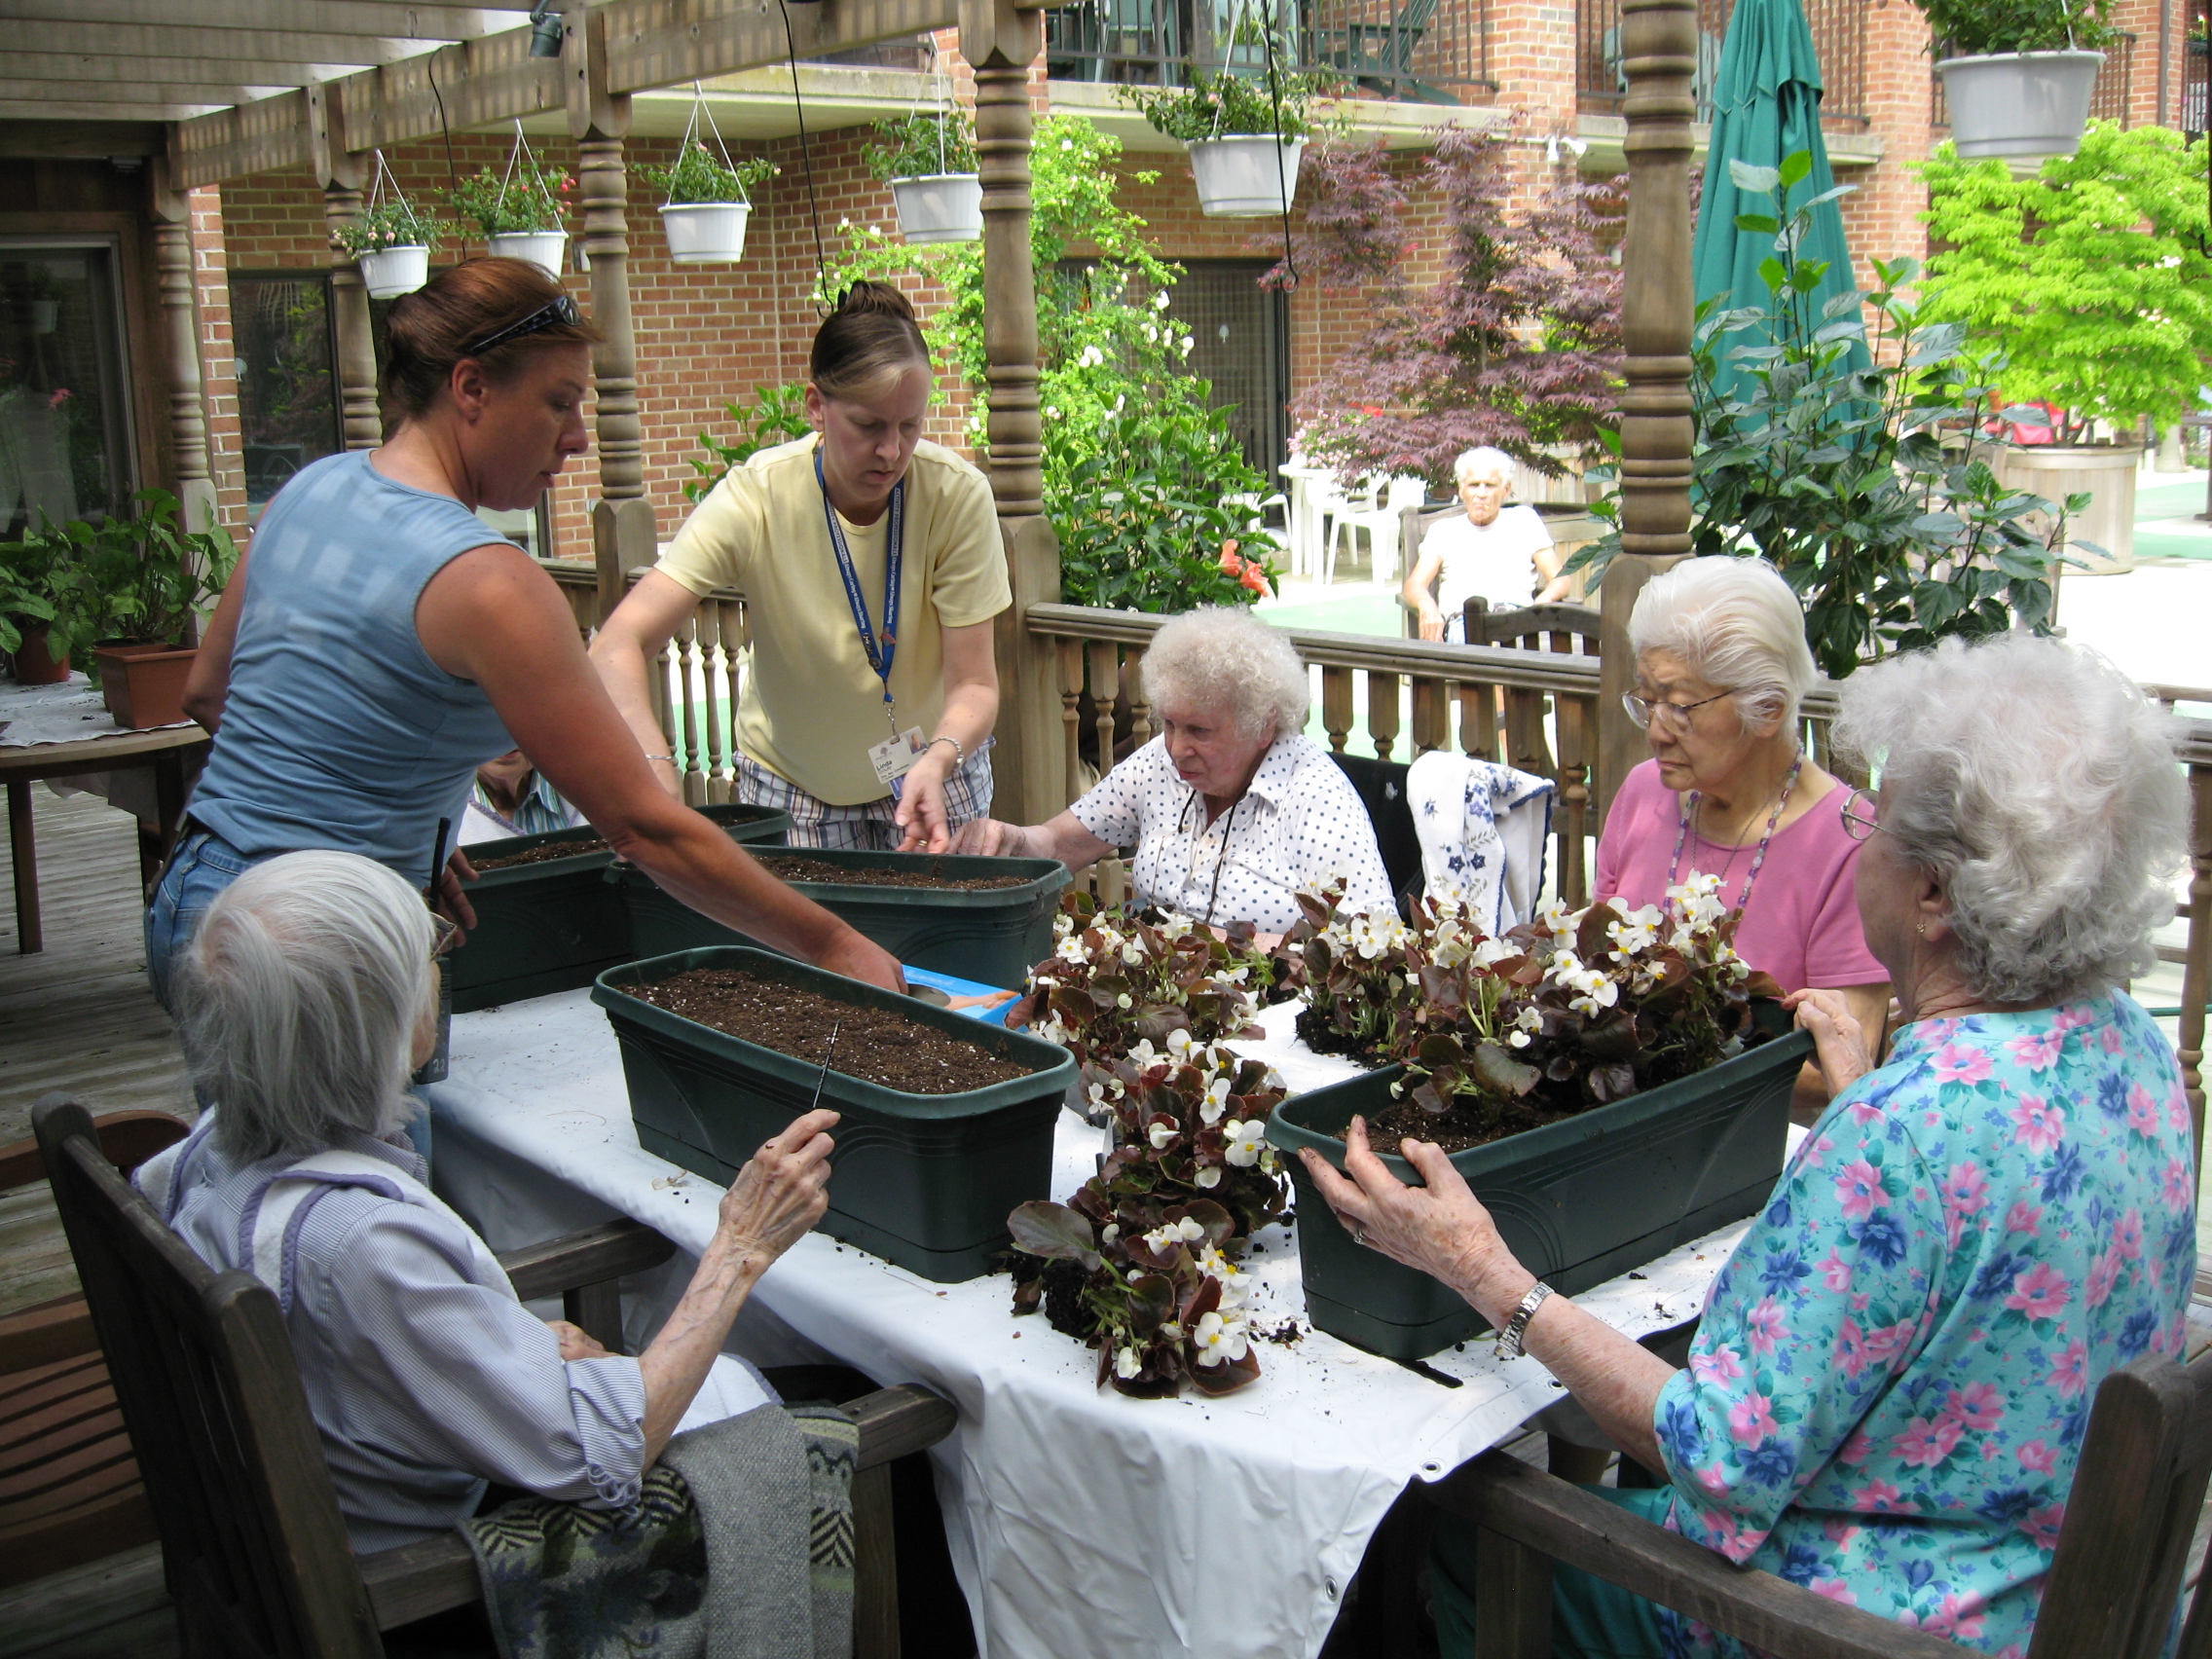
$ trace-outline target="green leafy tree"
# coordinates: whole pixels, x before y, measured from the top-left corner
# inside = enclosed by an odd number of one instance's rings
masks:
[[[2194,411],[2212,354],[2212,259],[2207,253],[2206,142],[2158,126],[2123,130],[2109,122],[2092,122],[2076,156],[2050,159],[2037,174],[2015,179],[2003,161],[1964,162],[1947,142],[1920,168],[1932,196],[1926,219],[1942,249],[1928,262],[1941,283],[1927,303],[1927,315],[1967,324],[2010,356],[2002,384],[2010,397],[2061,406],[2061,440],[2073,442],[2092,420],[2125,431],[2146,416],[2167,427]]]
[[[1761,269],[1770,296],[1767,306],[1723,310],[1724,295],[1701,303],[1693,335],[1692,553],[1765,556],[1805,601],[1807,641],[1824,674],[1840,680],[1866,661],[1954,636],[1975,639],[2019,626],[2044,631],[2051,608],[2051,581],[2068,516],[2088,505],[2085,494],[2059,504],[2006,487],[1966,446],[2000,409],[1996,389],[2009,369],[2002,350],[1972,344],[1963,323],[1931,320],[1932,298],[1916,304],[1904,295],[1921,275],[1914,260],[1871,261],[1879,285],[1872,293],[1842,293],[1813,308],[1826,264],[1798,257],[1818,197],[1791,204],[1788,194],[1810,174],[1809,157],[1796,153],[1779,169],[1730,163],[1740,191],[1771,199],[1774,212],[1738,214],[1739,230],[1775,233],[1775,251]],[[1620,547],[1617,529],[1571,557],[1567,570],[1601,571]],[[1713,389],[1723,350],[1742,370],[1728,393]],[[1593,509],[1617,519],[1618,498]]]
[[[1049,117],[1038,124],[1032,156],[1032,258],[1037,276],[1045,506],[1062,544],[1063,597],[1069,602],[1169,611],[1200,605],[1252,601],[1271,574],[1262,524],[1267,481],[1246,460],[1222,412],[1209,409],[1210,386],[1187,368],[1193,339],[1171,314],[1172,290],[1182,271],[1154,252],[1145,221],[1116,201],[1120,141],[1080,118]],[[820,297],[827,302],[853,280],[920,274],[942,286],[948,299],[923,318],[933,351],[955,366],[976,396],[969,436],[978,453],[987,450],[983,262],[979,243],[910,246],[873,228],[847,223],[826,272]],[[1095,260],[1069,257],[1081,247]]]
[[[1939,57],[2020,52],[2101,48],[2114,37],[2109,21],[2110,0],[1914,0],[1931,24],[1931,53]]]

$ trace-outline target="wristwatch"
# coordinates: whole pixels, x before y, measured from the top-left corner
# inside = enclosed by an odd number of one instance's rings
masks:
[[[1523,1357],[1525,1333],[1537,1309],[1554,1293],[1548,1284],[1538,1281],[1528,1290],[1498,1337],[1493,1353],[1499,1361],[1509,1361]]]

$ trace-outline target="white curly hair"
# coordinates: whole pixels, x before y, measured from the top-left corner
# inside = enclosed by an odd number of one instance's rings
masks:
[[[1179,615],[1160,629],[1142,660],[1140,674],[1147,697],[1157,711],[1171,705],[1184,712],[1205,711],[1219,719],[1225,717],[1247,738],[1272,731],[1275,737],[1303,732],[1311,701],[1307,668],[1286,637],[1243,608],[1216,606]]]
[[[2087,650],[2025,634],[2006,634],[1972,645],[1956,640],[1861,671],[1843,683],[1834,746],[1879,772],[1883,831],[1948,895],[1961,971],[1971,989],[1991,1001],[2037,1005],[2100,992],[2153,967],[2153,935],[2175,911],[2174,881],[2187,857],[2188,796],[2175,756],[2176,723],[2107,659]]]

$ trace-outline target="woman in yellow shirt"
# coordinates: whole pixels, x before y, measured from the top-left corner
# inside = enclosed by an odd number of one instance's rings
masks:
[[[999,704],[991,620],[1012,599],[990,488],[978,469],[919,435],[933,386],[928,350],[906,299],[887,283],[853,284],[813,340],[805,405],[816,435],[758,452],[721,480],[600,631],[591,655],[623,716],[671,791],[680,786],[653,706],[649,666],[703,595],[719,586],[741,588],[748,602],[753,645],[734,719],[738,799],[791,811],[793,846],[944,849],[958,825],[988,814],[992,794],[987,750]]]

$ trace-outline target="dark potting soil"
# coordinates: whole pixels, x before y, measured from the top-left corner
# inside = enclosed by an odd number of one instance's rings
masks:
[[[603,838],[594,837],[566,842],[548,844],[488,859],[470,858],[470,865],[478,873],[608,851],[609,844]]]
[[[1447,1113],[1434,1116],[1409,1097],[1393,1103],[1388,1110],[1375,1115],[1368,1121],[1369,1141],[1378,1150],[1397,1154],[1402,1139],[1433,1142],[1449,1155],[1575,1116],[1589,1108],[1578,1100],[1561,1108],[1539,1094],[1503,1102],[1488,1097],[1460,1096]]]
[[[966,878],[955,878],[939,873],[942,866],[933,865],[928,869],[849,867],[795,856],[767,855],[758,857],[761,865],[778,877],[790,883],[818,883],[966,891],[997,890],[1026,885],[1033,877],[1017,875]]]
[[[730,1035],[818,1066],[826,1058],[833,1026],[836,1033],[832,1072],[912,1094],[948,1094],[1026,1076],[1029,1070],[899,1013],[846,1003],[735,969],[701,968],[684,972],[660,981],[624,987],[630,995]]]

